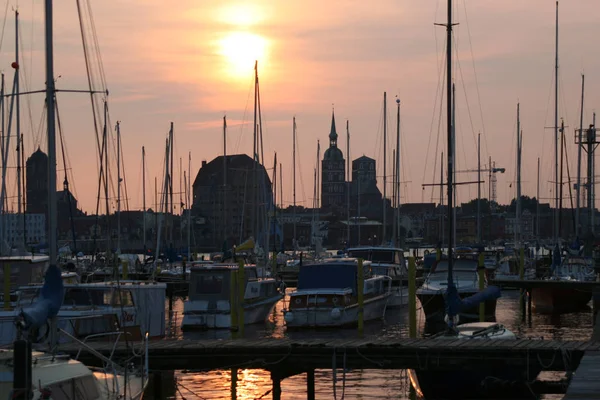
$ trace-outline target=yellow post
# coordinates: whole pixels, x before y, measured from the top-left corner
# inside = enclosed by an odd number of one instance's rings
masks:
[[[416,338],[417,334],[416,317],[416,265],[414,257],[409,257],[408,264],[408,284],[409,296],[408,300],[409,308],[409,338]]]
[[[520,303],[519,301],[520,308],[522,315],[522,320],[524,321],[526,317],[525,300],[525,296],[526,292],[525,289],[521,288],[520,291]],[[519,259],[519,279],[522,280],[524,279],[524,248],[522,247],[520,248]]]
[[[245,280],[244,261],[240,260],[238,263],[238,300],[237,304],[238,322],[238,328],[239,336],[243,338],[244,332],[244,304],[246,284]]]
[[[440,247],[439,246],[436,250],[436,261],[440,261],[441,259],[442,251]]]
[[[3,271],[4,275],[4,310],[9,311],[11,308],[10,296],[11,282],[11,268],[9,263],[5,263]]]
[[[122,279],[127,280],[128,278],[128,261],[124,260],[123,262],[122,260]]]
[[[363,259],[359,257],[358,261],[357,280],[357,289],[358,311],[358,328],[359,336],[362,337],[364,330],[364,280]]]
[[[237,280],[238,274],[236,270],[232,270],[230,277],[230,323],[231,327],[230,328],[232,332],[232,337],[236,336],[236,332],[238,329],[238,317],[237,313],[238,309],[237,304]]]
[[[480,252],[478,259],[478,269],[479,287],[479,291],[483,291],[485,287],[485,271],[484,254]],[[481,302],[479,305],[479,322],[485,322],[485,302]]]

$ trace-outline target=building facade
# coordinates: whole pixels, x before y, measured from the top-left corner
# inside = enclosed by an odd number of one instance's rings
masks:
[[[26,212],[29,214],[44,214],[47,218],[48,198],[48,156],[39,148],[26,160]]]
[[[46,242],[46,221],[45,214],[24,214],[8,213],[0,216],[2,228],[3,241],[13,247],[23,246],[25,249],[32,245],[43,244]]]
[[[222,249],[225,241],[228,248],[245,240],[252,235],[257,241],[259,236],[267,232],[266,222],[273,198],[271,181],[264,167],[244,154],[224,156],[219,156],[209,162],[203,161],[200,169],[193,184],[193,217],[192,225],[198,246],[203,249]],[[226,182],[224,175],[226,170]]]

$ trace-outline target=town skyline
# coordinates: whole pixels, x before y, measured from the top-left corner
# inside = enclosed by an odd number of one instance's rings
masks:
[[[350,160],[365,155],[377,160],[378,185],[382,191],[382,98],[385,90],[388,98],[388,182],[391,186],[392,151],[395,146],[396,94],[401,100],[402,160],[402,203],[439,202],[437,191],[422,190],[421,183],[439,182],[439,152],[445,148],[444,131],[437,131],[440,98],[436,94],[443,56],[443,28],[434,28],[434,22],[444,21],[443,1],[432,4],[401,4],[387,0],[372,8],[357,1],[340,4],[303,3],[271,4],[265,1],[198,4],[183,0],[176,10],[156,1],[108,2],[93,4],[95,25],[107,82],[111,122],[121,121],[125,169],[130,209],[141,209],[141,145],[146,147],[147,165],[146,204],[153,204],[155,176],[161,186],[163,147],[171,120],[175,125],[175,187],[179,183],[178,158],[187,170],[188,151],[192,152],[192,182],[203,160],[209,161],[222,153],[221,123],[224,113],[228,119],[228,154],[252,153],[252,89],[254,60],[258,60],[265,139],[265,167],[271,169],[274,150],[283,163],[284,201],[291,205],[292,116],[296,116],[298,131],[298,206],[311,207],[317,140],[321,141],[321,160],[327,147],[332,106],[336,114],[340,149],[347,160],[345,123],[349,120],[351,140]],[[498,203],[507,204],[514,196],[516,103],[520,100],[522,126],[524,130],[523,194],[535,197],[537,156],[542,157],[541,202],[550,202],[553,173],[552,131],[544,128],[553,124],[552,83],[554,63],[554,2],[458,2],[455,39],[457,47],[457,169],[476,169],[476,134],[482,131],[482,168],[490,155],[497,165],[506,168],[506,174],[498,176]],[[587,49],[600,32],[594,18],[600,6],[592,0],[560,3],[560,116],[566,119],[571,178],[576,170],[576,153],[572,135],[579,122],[580,73],[587,71],[583,127],[588,126],[600,97],[593,71],[600,70],[600,57]],[[83,210],[95,213],[97,177],[97,157],[89,101],[84,95],[58,94],[71,175],[71,188]],[[58,88],[86,88],[86,79],[75,5],[56,4],[55,55]],[[41,4],[20,8],[23,49],[21,57],[23,88],[33,90],[43,86]],[[45,150],[45,140],[38,127],[44,97],[31,95],[31,111],[23,111],[26,156],[40,146]],[[10,83],[13,27],[9,14],[1,60]],[[459,203],[477,197],[475,184],[459,190]],[[59,185],[65,178],[59,153]]]

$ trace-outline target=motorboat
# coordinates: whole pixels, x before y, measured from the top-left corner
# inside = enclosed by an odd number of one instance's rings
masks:
[[[561,286],[559,282],[567,281],[586,282],[595,280],[595,273],[592,259],[581,256],[576,256],[568,255],[562,262],[553,269],[550,276],[544,280],[556,282],[556,285],[549,284],[544,286],[536,287],[532,288],[532,302],[536,312],[547,314],[558,313],[567,313],[577,311],[585,308],[592,298],[592,292],[589,290],[582,290],[576,287],[570,286]]]
[[[400,307],[408,304],[408,287],[407,289],[408,271],[403,250],[399,248],[385,247],[373,247],[361,247],[348,249],[348,257],[359,258],[369,261],[373,274],[391,277],[392,294],[387,305],[389,307]]]
[[[456,369],[450,371],[427,369],[408,371],[410,381],[420,398],[431,399],[464,399],[505,398],[531,398],[532,394],[526,383],[535,380],[540,371],[539,367],[532,365],[528,369],[518,368],[508,368],[502,364],[490,363],[488,368],[471,369],[467,374],[464,370]],[[430,340],[441,340],[488,341],[492,340],[513,341],[518,339],[516,335],[501,324],[490,322],[475,322],[457,325],[452,333],[442,332]],[[499,388],[493,386],[499,382],[511,382],[511,385],[505,385]]]
[[[81,338],[91,335],[117,331],[121,329],[126,330],[133,339],[141,339],[142,332],[147,332],[151,338],[159,338],[165,336],[165,316],[166,284],[153,282],[139,281],[120,281],[83,284],[64,284],[64,295],[60,309],[57,316],[58,326],[76,338]],[[14,323],[14,318],[20,314],[24,308],[30,307],[38,298],[43,284],[32,284],[19,288],[17,301],[15,307],[7,310],[0,311],[0,345],[5,345],[11,343],[15,340],[17,333]],[[42,329],[40,336],[47,334],[47,329]],[[62,336],[61,341],[69,341],[68,337]]]
[[[353,258],[339,258],[302,266],[300,270],[297,289],[290,294],[288,307],[284,312],[284,320],[287,328],[356,326],[359,319],[358,288],[358,260]],[[392,295],[392,279],[388,276],[373,274],[371,261],[364,261],[363,266],[363,294],[364,298],[363,307],[363,320],[366,321],[383,318],[385,314],[387,305]]]
[[[520,259],[516,256],[511,255],[501,258],[494,274],[494,279],[503,280],[520,280]],[[523,279],[528,280],[535,279],[536,275],[535,268],[531,266],[531,261],[525,258],[523,273],[524,271]]]
[[[190,270],[190,274],[188,298],[184,304],[182,330],[199,329],[231,328],[231,299],[236,293],[231,291],[232,285],[232,273],[241,271],[237,264],[206,264],[193,266]],[[244,279],[245,283],[242,307],[244,314],[244,325],[264,322],[276,303],[281,300],[284,296],[277,281],[272,278],[262,278],[260,273],[262,269],[253,265],[244,267]]]
[[[422,286],[417,290],[416,294],[422,306],[427,320],[443,320],[446,312],[445,293],[448,286],[448,259],[442,259],[433,265]],[[453,280],[460,298],[465,298],[479,293],[479,275],[477,270],[478,266],[477,256],[470,258],[458,258],[453,260]],[[479,320],[479,307],[478,305],[469,309],[464,309],[459,313],[460,321],[465,322]],[[485,315],[487,321],[495,321],[496,299],[491,298],[485,301]],[[487,280],[485,277],[484,287],[487,287]]]

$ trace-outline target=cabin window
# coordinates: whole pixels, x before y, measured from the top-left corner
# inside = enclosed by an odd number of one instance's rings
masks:
[[[130,307],[134,306],[134,304],[132,294],[130,290],[120,289],[122,290],[115,290],[113,296],[112,306],[119,306]]]
[[[223,275],[200,275],[196,276],[195,283],[195,292],[198,294],[221,294],[223,287]]]
[[[110,305],[111,299],[111,295],[110,291],[102,290],[90,290],[87,288],[67,288],[64,300],[64,304],[67,306],[106,306]]]

